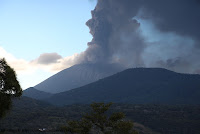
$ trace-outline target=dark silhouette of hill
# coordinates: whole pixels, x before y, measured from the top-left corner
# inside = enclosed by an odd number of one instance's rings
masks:
[[[200,111],[200,106],[194,105],[155,105],[150,104],[146,105],[140,104],[113,104],[109,110],[107,114],[115,112],[124,112],[128,120],[132,120],[134,122],[135,126],[141,134],[153,134],[153,132],[151,131],[167,134],[171,133],[176,134],[199,134],[200,128],[199,129],[200,120],[199,109]],[[33,130],[38,130],[38,128],[45,128],[48,130],[58,130],[62,126],[66,125],[67,121],[72,120],[78,120],[86,113],[90,113],[91,109],[89,105],[68,105],[63,107],[59,107],[51,105],[41,101],[32,99],[27,97],[22,97],[19,99],[14,99],[13,104],[11,110],[6,117],[0,120],[0,130],[4,129],[9,130],[9,129],[14,130],[19,130],[23,129],[27,131],[23,132],[18,131],[18,134],[34,134],[38,132],[33,132]],[[11,134],[11,132],[4,132],[7,133]],[[48,131],[42,133],[49,133]]]
[[[52,107],[52,105],[46,102],[39,100],[34,99],[29,97],[23,96],[22,97],[15,99],[13,99],[13,108],[16,109],[23,110],[25,108],[26,110],[30,110],[30,113],[32,109],[44,109],[50,107]]]
[[[146,104],[200,104],[200,75],[190,74],[182,74],[171,71],[165,69],[157,68],[135,68],[133,69],[128,69],[116,74],[85,86],[61,93],[55,94],[51,97],[46,99],[46,101],[56,105],[67,105],[80,103],[82,104],[86,104],[94,102],[106,102],[123,103]]]
[[[33,87],[31,87],[23,91],[23,96],[29,97],[34,99],[41,100],[51,97],[52,95],[53,94],[41,91],[38,90]]]

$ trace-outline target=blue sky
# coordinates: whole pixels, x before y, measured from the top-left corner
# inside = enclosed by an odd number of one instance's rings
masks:
[[[87,48],[87,44],[92,38],[89,32],[89,28],[85,24],[86,21],[91,18],[91,10],[93,10],[96,4],[96,1],[86,0],[0,0],[0,47],[2,51],[0,55],[2,57],[8,58],[10,65],[14,67],[18,75],[20,81],[23,88],[28,88],[26,87],[32,86],[54,74],[56,71],[52,72],[44,69],[36,69],[32,72],[26,73],[26,69],[18,71],[19,66],[15,67],[14,63],[12,63],[13,59],[17,62],[20,61],[27,64],[36,59],[42,54],[47,53],[55,53],[62,57],[66,57],[83,51]],[[38,79],[31,82],[29,81],[34,79]]]
[[[85,24],[91,17],[91,12],[96,6],[96,0],[0,0],[0,58],[6,58],[10,66],[14,68],[17,73],[20,82],[23,89],[34,86],[56,73],[64,69],[79,63],[83,59],[85,50],[87,49],[87,42],[91,41],[92,37],[89,32],[89,28]],[[138,31],[140,35],[144,40],[145,47],[140,55],[145,67],[164,67],[178,72],[191,73],[199,73],[199,54],[200,50],[195,48],[195,43],[199,43],[189,36],[183,35],[175,31],[178,29],[164,31],[159,29],[155,22],[154,18],[144,18],[140,16],[140,12],[135,16],[132,17],[140,23]],[[129,50],[131,54],[135,55],[134,51]],[[132,40],[135,38],[130,35],[130,39]],[[136,47],[142,45],[136,43]],[[169,16],[163,16],[167,18]]]

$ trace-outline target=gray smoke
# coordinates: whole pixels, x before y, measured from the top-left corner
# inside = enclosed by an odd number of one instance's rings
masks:
[[[197,29],[200,27],[200,0],[99,0],[95,8],[92,12],[92,18],[85,24],[90,28],[90,32],[93,37],[92,41],[88,43],[88,48],[84,53],[82,62],[103,63],[118,63],[126,67],[161,67],[180,72],[195,73],[199,72],[200,64],[200,45],[199,41],[200,37],[200,30]],[[144,34],[145,29],[142,29],[141,21],[150,22],[154,28],[149,33],[154,35],[158,34],[158,37],[153,37],[158,40],[154,40],[148,39]]]
[[[56,53],[44,53],[42,54],[34,61],[32,62],[35,62],[39,64],[46,64],[49,65],[47,64],[57,63],[59,59],[63,58],[58,54]]]

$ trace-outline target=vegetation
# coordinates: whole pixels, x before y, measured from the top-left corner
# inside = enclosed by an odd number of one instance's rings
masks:
[[[11,99],[14,97],[18,97],[22,95],[22,90],[18,81],[17,81],[15,72],[7,63],[5,59],[0,59],[0,118],[2,118],[10,108],[10,107],[12,103]]]
[[[200,128],[199,126],[200,122],[200,116],[199,112],[200,110],[200,106],[196,105],[188,105],[190,106],[184,105],[158,105],[126,104],[113,104],[107,112],[108,117],[109,116],[116,112],[123,112],[126,116],[125,120],[130,120],[134,122],[134,128],[142,134],[143,129],[137,126],[138,123],[144,125],[145,128],[149,128],[153,131],[162,133],[185,134],[200,134]],[[48,130],[55,130],[60,129],[60,126],[66,126],[66,121],[75,120],[81,120],[82,116],[86,114],[91,112],[91,109],[89,105],[70,105],[62,107],[56,107],[48,104],[41,101],[37,101],[26,97],[21,97],[20,100],[14,98],[13,104],[13,108],[6,117],[0,120],[0,129],[12,129],[16,130],[20,129],[37,130],[40,128],[45,128]]]
[[[105,104],[103,103],[93,103],[92,105],[91,103],[92,112],[89,114],[84,115],[82,119],[79,121],[69,121],[67,126],[62,129],[64,129],[66,133],[86,134],[92,133],[103,134],[136,134],[138,133],[134,130],[133,129],[133,122],[131,121],[127,121],[123,120],[125,116],[124,113],[120,112],[111,114],[109,118],[106,114],[106,113],[109,108],[112,104],[112,103]]]

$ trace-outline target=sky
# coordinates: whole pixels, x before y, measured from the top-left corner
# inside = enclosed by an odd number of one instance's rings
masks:
[[[60,71],[76,64],[89,63],[112,64],[123,66],[124,68],[145,67],[167,68],[166,69],[181,73],[200,74],[200,31],[198,30],[200,22],[200,4],[199,0],[177,0],[173,1],[167,0],[100,0],[10,0],[0,0],[0,57],[5,57],[9,64],[16,70],[18,77],[23,89],[34,86],[56,73]]]
[[[91,10],[93,10],[96,4],[96,1],[86,0],[19,0],[0,0],[0,58],[5,57],[10,66],[14,68],[17,74],[18,79],[20,82],[23,89],[33,86],[44,80],[50,76],[67,67],[71,66],[71,64],[63,66],[58,64],[59,68],[53,67],[51,66],[57,66],[58,62],[54,65],[51,64],[51,60],[62,59],[75,55],[83,51],[87,48],[87,44],[92,38],[89,32],[89,28],[85,25],[86,21],[91,18]],[[41,61],[45,61],[47,64],[42,65],[38,63],[34,63],[35,60]],[[49,55],[50,59],[46,59]]]

